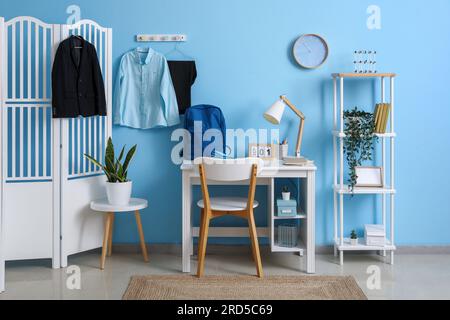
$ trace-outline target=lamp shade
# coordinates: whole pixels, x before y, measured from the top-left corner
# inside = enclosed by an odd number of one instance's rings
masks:
[[[283,116],[285,110],[286,104],[281,99],[276,102],[265,112],[264,117],[266,120],[273,124],[278,125],[279,125]]]

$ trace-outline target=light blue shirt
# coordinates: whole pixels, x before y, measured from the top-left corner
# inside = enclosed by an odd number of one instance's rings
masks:
[[[137,48],[127,53],[122,57],[116,82],[114,105],[115,109],[114,116],[114,124],[141,129],[148,129],[158,127],[164,127],[173,126],[179,124],[180,120],[176,96],[166,58],[150,48]]]

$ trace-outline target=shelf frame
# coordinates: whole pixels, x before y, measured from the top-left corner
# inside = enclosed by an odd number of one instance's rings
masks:
[[[382,187],[355,187],[353,191],[351,190],[349,185],[344,184],[344,186],[339,185],[335,185],[333,188],[335,193],[336,191],[338,194],[359,195],[375,195],[379,194],[383,195],[390,194],[395,194],[396,190],[388,186]]]
[[[342,246],[339,240],[335,243],[335,247],[340,251],[392,251],[396,250],[396,246],[392,244],[390,240],[386,238],[386,244],[383,246],[370,245],[370,246],[365,244],[365,238],[363,238],[359,239],[359,243],[356,245],[352,245],[349,238],[344,238],[344,243]]]
[[[386,256],[386,252],[390,251],[390,263],[394,265],[394,252],[396,248],[394,240],[395,204],[395,139],[397,135],[395,131],[395,79],[397,75],[393,73],[361,74],[352,73],[332,73],[333,85],[333,129],[332,133],[333,139],[333,194],[334,248],[335,257],[339,254],[340,265],[343,265],[344,259],[344,251],[351,250],[376,250],[381,252],[383,256]],[[389,79],[390,93],[389,102],[390,100],[391,108],[389,127],[385,134],[373,134],[380,138],[381,148],[381,159],[383,171],[383,188],[355,188],[353,193],[344,182],[344,140],[346,136],[344,130],[344,112],[345,106],[344,93],[344,88],[345,80],[350,78],[357,79],[362,79],[369,78],[379,80],[381,88],[381,102],[386,104],[386,79]],[[382,224],[387,230],[387,197],[390,197],[389,219],[390,232],[389,239],[389,245],[381,247],[371,246],[354,246],[349,249],[345,243],[344,232],[344,196],[349,194],[360,195],[367,194],[381,195],[381,216]],[[389,173],[389,185],[386,180],[387,154],[386,150],[388,141],[390,146]]]
[[[394,73],[333,73],[332,76],[334,78],[395,78],[397,75]]]

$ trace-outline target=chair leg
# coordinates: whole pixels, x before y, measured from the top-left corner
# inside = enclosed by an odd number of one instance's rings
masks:
[[[140,243],[142,252],[144,259],[145,263],[149,261],[148,257],[147,250],[145,242],[144,233],[142,227],[141,219],[139,211],[136,211],[135,214],[136,221],[140,239]]]
[[[209,230],[210,216],[208,211],[202,211],[202,215],[200,232],[199,237],[198,260],[197,273],[197,277],[202,277],[204,272],[204,265],[208,235]]]
[[[113,214],[114,213],[108,213],[106,217],[106,219],[104,231],[103,245],[101,257],[100,262],[100,269],[104,271],[106,257],[108,246],[109,235],[110,229],[111,221]]]
[[[255,222],[254,218],[253,211],[249,211],[248,214],[249,231],[251,240],[252,248],[253,255],[257,270],[257,274],[259,278],[263,278],[264,277],[263,272],[260,253],[259,244],[257,235]]]
[[[115,217],[113,212],[111,218],[109,234],[108,247],[108,251],[107,255],[110,257],[112,254],[112,248],[113,232]]]
[[[197,260],[198,260],[200,253],[200,249],[202,246],[202,240],[201,235],[203,231],[204,217],[205,219],[204,209],[201,209],[200,214],[199,232],[197,248]]]

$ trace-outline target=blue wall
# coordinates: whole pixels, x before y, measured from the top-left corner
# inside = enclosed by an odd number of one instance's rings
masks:
[[[196,59],[199,75],[193,90],[193,103],[211,103],[222,107],[229,128],[272,128],[262,118],[262,113],[280,94],[285,93],[308,116],[302,153],[317,162],[317,244],[329,244],[332,238],[332,142],[330,134],[332,123],[332,93],[330,72],[352,71],[353,49],[378,49],[379,70],[398,72],[397,88],[397,173],[396,230],[398,243],[405,245],[424,244],[450,244],[450,196],[448,184],[450,177],[450,125],[450,95],[448,75],[450,68],[450,2],[446,0],[425,1],[351,0],[338,1],[326,0],[307,1],[303,0],[214,0],[94,0],[63,1],[49,0],[1,0],[0,15],[8,19],[21,15],[30,15],[51,23],[64,23],[68,16],[65,12],[68,5],[76,4],[81,7],[82,18],[92,19],[114,30],[113,52],[116,70],[120,55],[136,46],[134,36],[139,33],[186,33],[190,40],[179,48]],[[153,243],[179,243],[181,239],[181,176],[178,168],[170,162],[170,151],[174,144],[170,140],[171,129],[141,131],[115,127],[113,132],[116,144],[139,144],[139,151],[130,175],[134,179],[136,196],[149,198],[151,205],[142,217],[147,240]],[[293,41],[303,33],[319,33],[327,39],[331,52],[328,62],[320,69],[313,71],[302,70],[294,63],[290,53]],[[374,197],[348,199],[346,221],[349,228],[361,230],[363,223],[372,222]],[[349,85],[347,106],[364,106],[370,111],[377,100],[369,93],[373,83],[368,82]],[[137,242],[133,217],[119,217],[115,237],[115,242]],[[366,28],[366,9],[372,3],[382,8],[382,30],[371,31]],[[282,126],[282,136],[287,135],[295,141],[295,116],[288,114],[292,126]],[[162,53],[172,50],[173,44],[151,44]],[[263,207],[257,214],[260,221],[265,220]],[[264,189],[259,189],[257,196],[264,200]]]

